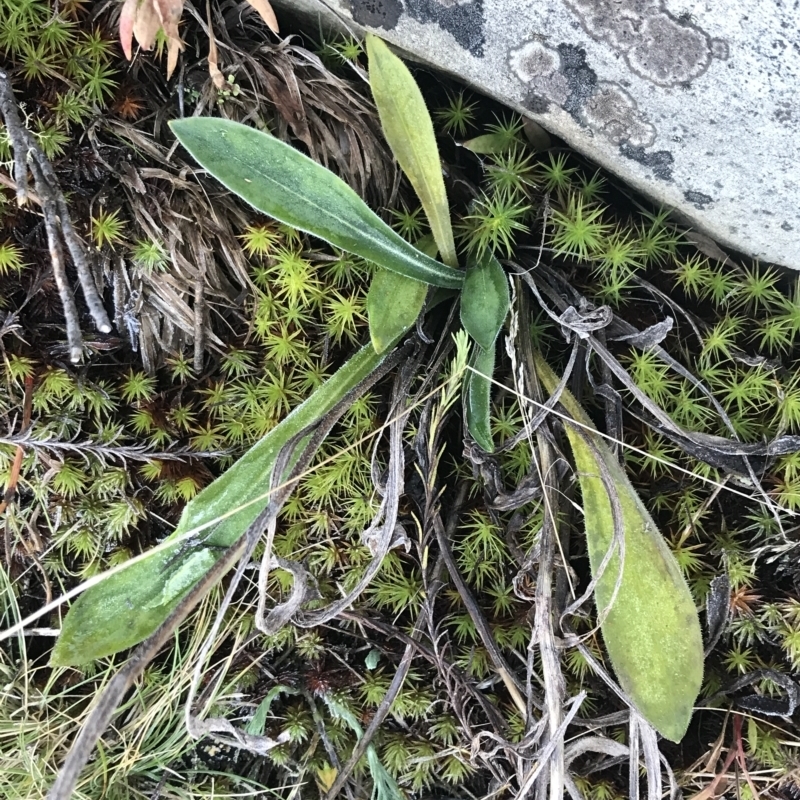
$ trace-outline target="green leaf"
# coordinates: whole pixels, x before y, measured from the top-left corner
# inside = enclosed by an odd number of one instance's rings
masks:
[[[366,45],[369,61],[369,80],[385,137],[395,157],[414,188],[428,219],[434,237],[444,262],[453,267],[457,266],[457,258],[441,164],[432,122],[427,107],[417,84],[408,68],[388,47],[380,38],[368,33],[366,37]]]
[[[470,370],[465,379],[466,384],[464,394],[465,417],[468,430],[473,439],[487,452],[494,452],[494,446],[490,423],[491,381],[494,369],[495,359],[495,348],[493,343],[487,350],[483,350],[480,346],[476,346],[470,361],[470,365],[475,371]]]
[[[462,324],[473,339],[486,351],[492,348],[508,312],[510,304],[508,281],[501,265],[490,251],[485,251],[478,257],[471,255],[468,261],[461,297],[460,311]]]
[[[516,146],[514,139],[503,133],[488,133],[473,138],[462,143],[463,147],[476,154],[500,154],[509,150]]]
[[[297,150],[268,134],[230,120],[194,117],[170,122],[170,126],[180,142],[194,158],[226,187],[260,211],[299,230],[312,234],[348,252],[358,255],[387,269],[423,282],[448,288],[459,288],[463,279],[463,273],[423,255],[381,220],[344,181]]]
[[[373,276],[367,296],[367,311],[371,341],[376,352],[381,353],[413,326],[424,305],[428,289],[427,285],[402,275],[378,268]]]
[[[278,453],[290,439],[321,418],[382,363],[385,357],[375,353],[371,344],[358,352],[307,399],[256,444],[226,472],[206,487],[186,505],[172,539],[210,524],[195,535],[124,569],[84,592],[69,609],[51,657],[51,663],[58,666],[81,665],[137,644],[151,634],[159,626],[215,560],[216,554],[236,541],[266,505],[271,473]]]
[[[621,584],[615,600],[609,610],[619,570],[619,555],[614,555],[596,585],[595,596],[598,613],[608,609],[602,628],[603,638],[620,685],[647,721],[667,739],[678,743],[686,732],[703,677],[703,646],[701,629],[694,601],[673,555],[618,462],[592,425],[591,421],[571,394],[565,390],[560,397],[561,404],[580,427],[570,422],[565,425],[574,457],[582,494],[587,541],[591,570],[594,577],[611,544],[614,530],[611,501],[601,477],[599,458],[611,477],[622,511],[625,553]],[[559,380],[537,353],[536,369],[546,389],[553,393]],[[584,437],[589,436],[591,447]]]

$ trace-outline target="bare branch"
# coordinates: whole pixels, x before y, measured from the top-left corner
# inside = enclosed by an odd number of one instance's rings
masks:
[[[109,333],[112,329],[87,260],[84,246],[72,225],[67,204],[52,166],[23,122],[12,91],[9,73],[0,68],[0,111],[5,122],[14,156],[14,181],[18,205],[22,206],[30,199],[38,202],[42,209],[52,265],[66,321],[66,331],[71,362],[76,363],[81,360],[83,347],[77,307],[66,276],[61,238],[65,242],[73,261],[88,309],[98,329],[103,333]],[[34,178],[35,194],[28,190],[27,177],[28,166]]]

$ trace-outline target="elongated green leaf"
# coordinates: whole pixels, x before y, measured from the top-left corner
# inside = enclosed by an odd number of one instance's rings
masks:
[[[470,361],[470,365],[475,371],[470,371],[465,379],[466,384],[464,394],[465,419],[470,434],[483,449],[488,452],[494,452],[494,446],[490,423],[491,383],[495,361],[495,347],[493,343],[487,350],[483,350],[480,346],[476,346]]]
[[[514,139],[502,133],[490,133],[483,134],[461,143],[463,147],[477,154],[499,154],[508,151],[517,145]]]
[[[621,585],[602,625],[603,638],[619,683],[647,721],[666,738],[678,743],[686,732],[703,677],[703,646],[701,629],[694,601],[674,557],[621,467],[573,396],[564,391],[560,399],[562,405],[590,439],[591,447],[577,431],[577,426],[567,422],[566,429],[575,460],[582,496],[588,549],[592,574],[596,574],[612,542],[614,529],[611,503],[601,476],[599,457],[612,479],[622,511],[625,548]],[[596,603],[599,613],[610,606],[619,571],[619,557],[615,554],[597,583],[595,591]],[[552,393],[559,381],[541,357],[537,356],[536,368],[544,386]]]
[[[233,544],[267,504],[266,494],[275,458],[287,441],[330,411],[344,396],[379,366],[385,357],[375,353],[371,344],[363,348],[221,476],[205,488],[187,504],[172,538],[215,521],[214,526],[126,568],[84,592],[71,607],[65,619],[51,658],[53,665],[80,665],[137,644],[154,631],[216,559],[219,550]]]
[[[387,269],[426,283],[447,288],[459,288],[464,274],[421,254],[380,219],[344,181],[297,150],[268,134],[230,120],[197,117],[173,121],[169,124],[177,138],[193,157],[226,187],[262,212],[296,228],[314,235],[346,251],[363,257]]]
[[[474,256],[469,257],[461,298],[460,314],[462,324],[471,337],[486,351],[492,348],[509,310],[510,300],[508,283],[502,266],[490,251],[485,251],[479,259]]]
[[[450,212],[433,125],[427,107],[417,84],[407,66],[388,47],[380,38],[368,33],[366,37],[366,45],[369,61],[369,78],[371,88],[386,139],[401,168],[408,178],[421,202],[444,262],[454,267],[458,265],[450,217]]]
[[[395,341],[413,326],[424,305],[428,289],[427,285],[402,275],[384,270],[378,269],[373,276],[367,296],[367,311],[371,341],[377,353],[382,353]]]

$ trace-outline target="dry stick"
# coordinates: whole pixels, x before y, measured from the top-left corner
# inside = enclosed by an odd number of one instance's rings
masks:
[[[561,750],[560,759],[564,760],[564,742],[567,729],[586,697],[586,692],[582,691],[570,700],[570,706],[559,725],[551,734],[549,738],[537,754],[537,760],[533,766],[522,779],[520,788],[515,795],[514,800],[528,800],[531,788],[537,785],[537,780],[540,776],[547,775],[547,766],[552,774],[552,763],[557,751]],[[563,800],[564,786],[558,796],[558,800]],[[550,784],[552,790],[552,776]]]
[[[38,163],[49,183],[55,187],[54,192],[62,233],[73,260],[89,311],[99,331],[103,333],[110,333],[112,328],[98,291],[90,268],[86,259],[84,246],[74,229],[64,197],[58,188],[57,179],[50,165],[42,154],[42,160]],[[37,181],[37,189],[41,188]]]
[[[452,552],[444,526],[439,515],[434,515],[433,522],[439,547],[450,575],[485,647],[497,671],[509,692],[513,701],[523,718],[527,718],[527,707],[522,695],[517,681],[507,662],[498,647],[483,613],[459,571]]]
[[[27,140],[10,84],[10,77],[5,70],[0,69],[0,112],[4,118],[9,137],[14,151],[14,174],[17,202],[18,206],[23,206],[28,199],[27,176],[27,147],[23,145]]]
[[[199,257],[199,272],[195,280],[194,293],[194,334],[193,365],[194,371],[198,374],[202,373],[204,356],[205,342],[205,287],[207,271],[206,252],[205,248],[201,242],[197,250]]]
[[[0,185],[7,187],[7,188],[17,190],[18,186],[16,181],[11,176],[4,172],[0,171]],[[41,206],[41,201],[37,194],[29,188],[27,190],[27,199],[36,204]]]
[[[532,639],[538,644],[541,660],[550,739],[559,738],[565,689],[564,679],[560,666],[553,627],[554,622],[552,609],[553,575],[555,556],[557,494],[552,479],[554,460],[552,447],[540,430],[537,434],[540,471],[545,507],[541,537],[540,555],[535,597],[534,633]],[[550,762],[549,774],[550,800],[562,800],[564,791],[564,742],[562,736],[560,741],[555,742]]]
[[[392,681],[380,705],[377,709],[372,720],[353,750],[351,756],[342,769],[338,771],[337,777],[327,794],[325,800],[334,800],[341,790],[387,716],[394,701],[401,689],[409,671],[415,652],[413,645],[408,644]],[[420,613],[414,627],[414,634],[418,634],[421,627],[422,614]]]
[[[46,200],[43,205],[44,217],[44,223],[47,236],[52,267],[63,309],[65,318],[70,362],[75,363],[80,361],[83,352],[82,337],[78,316],[78,311],[70,285],[67,278],[62,248],[55,222],[55,216],[52,201]]]
[[[629,796],[628,800],[639,800],[640,796],[639,785],[639,776],[640,730],[638,716],[634,713],[629,713],[629,739],[628,768]]]
[[[540,539],[539,568],[536,582],[534,623],[529,656],[532,660],[534,644],[538,644],[541,660],[549,738],[553,747],[548,769],[543,774],[549,782],[549,797],[553,800],[562,800],[565,787],[564,737],[561,731],[564,701],[566,690],[564,677],[561,671],[554,630],[553,595],[557,532],[558,488],[553,481],[557,456],[547,434],[540,427],[535,430],[538,458],[533,454],[542,488],[542,500],[544,507],[543,524]],[[528,338],[523,345],[524,367],[529,396],[542,404],[543,392],[535,371],[532,349]],[[520,293],[522,314],[528,314],[526,294]],[[544,797],[544,782],[537,782],[537,797]]]
[[[14,153],[14,176],[18,205],[22,205],[31,197],[27,184],[27,169],[30,165],[39,201],[42,207],[52,263],[65,315],[71,361],[78,362],[82,353],[82,341],[77,310],[65,273],[63,255],[58,236],[59,222],[62,236],[72,257],[90,314],[101,332],[108,333],[112,329],[86,259],[84,247],[71,222],[67,204],[52,166],[39,147],[35,139],[23,124],[13,93],[8,72],[0,68],[0,108]]]

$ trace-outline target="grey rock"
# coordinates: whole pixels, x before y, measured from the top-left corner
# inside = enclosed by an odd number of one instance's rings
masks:
[[[692,228],[748,255],[800,270],[800,2],[796,0],[718,0],[687,4],[672,0],[324,0],[277,0],[291,8],[354,33],[369,28],[410,57],[444,71],[530,117],[658,203],[673,207]]]

